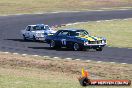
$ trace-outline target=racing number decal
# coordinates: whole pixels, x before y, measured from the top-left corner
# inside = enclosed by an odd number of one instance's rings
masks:
[[[62,39],[62,41],[61,39],[62,45],[66,45],[66,39]]]

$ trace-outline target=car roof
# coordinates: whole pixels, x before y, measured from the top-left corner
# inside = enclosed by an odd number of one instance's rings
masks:
[[[69,28],[67,29],[62,29],[63,32],[63,30],[70,31],[74,31],[85,30],[83,29],[73,28]]]
[[[49,25],[41,24],[36,24],[32,25],[27,25],[30,26],[47,26]]]

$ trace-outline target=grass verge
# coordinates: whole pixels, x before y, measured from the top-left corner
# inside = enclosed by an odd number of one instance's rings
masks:
[[[0,53],[0,87],[3,88],[37,88],[63,88],[82,88],[79,84],[78,80],[77,79],[81,74],[81,68],[83,68],[83,67],[89,71],[90,73],[90,78],[93,79],[128,79],[132,80],[132,64],[124,64],[126,65],[118,64],[107,63],[105,62],[101,63],[97,63],[93,61],[91,62],[75,61],[65,60],[59,59],[55,60],[51,58],[37,57],[29,56],[25,56],[9,54]],[[105,86],[101,87],[97,87],[99,88],[113,88],[113,87],[114,86],[108,87],[110,86]],[[131,88],[132,86],[128,87],[123,86],[123,87],[120,88]],[[96,87],[92,86],[88,88],[96,88]],[[119,87],[114,87],[114,88],[118,88]]]
[[[132,7],[132,0],[65,0],[67,1],[63,0],[27,0],[29,1],[25,0],[0,0],[0,13],[1,15],[12,14],[17,14],[22,13],[20,14],[29,13],[34,13],[39,12],[37,13],[44,12],[61,11],[80,11],[95,10],[104,8],[104,10],[110,10],[105,8],[120,9],[120,7],[127,8],[132,8],[131,5]]]
[[[132,27],[131,22],[132,24],[132,19],[128,19],[130,20],[119,20],[107,21],[91,22],[76,24],[64,27],[59,28],[59,29],[68,28],[80,28],[85,29],[89,32],[90,32],[91,35],[106,37],[108,42],[108,46],[117,47],[119,47],[132,48]]]

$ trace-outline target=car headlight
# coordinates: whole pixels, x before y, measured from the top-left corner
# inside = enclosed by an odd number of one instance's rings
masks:
[[[84,42],[84,46],[88,45],[90,43],[88,42]]]
[[[36,33],[36,37],[39,37],[40,35],[40,33]]]
[[[106,43],[104,42],[106,41],[102,40],[102,44]]]
[[[41,33],[36,33],[36,37],[42,37],[44,35]]]
[[[106,40],[102,40],[102,44],[106,44]]]

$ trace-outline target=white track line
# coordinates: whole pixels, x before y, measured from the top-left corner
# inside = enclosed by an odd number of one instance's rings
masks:
[[[125,20],[130,20],[128,19],[122,19]]]
[[[71,23],[67,24],[65,25],[67,26],[74,25]]]
[[[94,22],[98,22],[98,23],[106,21],[106,22],[118,20],[129,20],[130,18],[126,19],[116,19],[104,20],[98,20]],[[89,21],[87,22],[81,22],[69,23],[65,25],[67,26],[74,25],[84,23],[92,22],[93,21]]]
[[[80,59],[76,59],[74,60],[80,61]]]
[[[105,20],[103,21],[109,22],[110,21],[114,21],[112,20]]]
[[[45,58],[49,58],[49,56],[42,56]]]
[[[109,62],[113,64],[116,62]]]
[[[17,16],[22,15],[37,14],[49,14],[60,13],[73,12],[82,12],[80,11],[58,11],[54,12],[36,12],[30,13],[18,14],[14,14],[2,15],[3,16],[16,16],[19,15]],[[109,11],[113,10],[111,11],[118,10],[128,10],[132,8],[130,7],[119,7],[122,9],[118,9],[108,8],[102,8],[99,10],[87,10],[90,11],[106,11],[109,10],[107,11],[111,10]]]
[[[96,11],[106,11],[104,10],[93,10]]]
[[[120,63],[123,64],[128,64],[126,63]]]
[[[127,9],[118,9],[121,10],[129,10]]]
[[[33,55],[31,56],[37,57],[40,55]]]
[[[91,62],[91,60],[86,60],[86,62]]]
[[[100,21],[95,21],[98,22],[102,22]]]
[[[64,58],[67,60],[74,60],[71,58]],[[50,58],[50,56],[42,56],[45,58]],[[22,56],[26,56],[28,54],[21,54]],[[84,62],[91,62],[91,60],[87,60]],[[10,53],[11,52],[2,52],[6,54]],[[12,54],[16,55],[20,53],[12,53]],[[100,63],[104,61],[102,61],[97,61],[97,63]],[[36,57],[40,55],[31,55]],[[113,64],[117,62],[108,62]],[[73,59],[79,61],[81,59]],[[124,64],[124,65],[128,63],[121,63],[119,64]],[[60,57],[54,57],[52,58],[56,58],[56,59]]]
[[[10,52],[4,52],[2,53],[8,54]]]
[[[18,55],[18,53],[13,53],[14,55]]]
[[[72,60],[72,58],[64,58],[67,60]]]
[[[54,57],[52,58],[58,59],[60,57]]]
[[[97,61],[97,63],[101,63],[103,61]]]
[[[28,54],[23,54],[21,55],[26,56]]]
[[[74,25],[79,24],[82,22],[79,23],[78,21],[77,23],[73,23]]]

